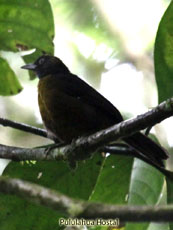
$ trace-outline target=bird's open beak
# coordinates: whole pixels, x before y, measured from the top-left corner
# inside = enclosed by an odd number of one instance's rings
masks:
[[[38,65],[36,65],[32,63],[25,65],[21,67],[22,69],[35,70],[37,66]]]

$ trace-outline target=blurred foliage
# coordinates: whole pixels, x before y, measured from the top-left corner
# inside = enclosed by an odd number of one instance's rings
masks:
[[[94,87],[99,88],[100,85],[101,75],[105,70],[105,63],[109,58],[111,59],[116,56],[117,50],[120,58],[123,52],[121,40],[118,35],[115,39],[115,36],[110,29],[107,23],[103,18],[99,11],[91,1],[84,1],[76,0],[72,1],[64,0],[54,0],[51,1],[54,8],[54,12],[55,20],[56,24],[61,26],[65,29],[66,27],[69,32],[70,30],[71,42],[71,48],[77,62],[75,63],[77,71],[76,72],[80,75],[84,76]],[[81,39],[85,40],[89,39],[95,44],[91,44],[91,47],[87,47],[92,50],[89,52],[87,57],[82,54],[80,48],[80,43],[79,45]],[[109,50],[108,54],[103,57],[103,52],[100,52],[100,57],[96,57],[95,53],[99,52],[99,46],[104,44],[106,53],[106,49],[110,49]],[[78,34],[84,35],[79,41],[75,41],[75,37]],[[63,35],[61,33],[58,37]],[[82,45],[85,46],[85,44]],[[58,52],[59,55],[59,49]]]
[[[22,51],[34,48],[37,50],[30,55],[24,56],[24,60],[28,63],[33,61],[44,51],[53,55],[54,47],[52,40],[54,36],[54,20],[58,29],[59,26],[70,33],[66,36],[57,29],[57,37],[62,39],[62,42],[68,39],[73,54],[68,53],[69,60],[74,55],[76,59],[75,70],[84,74],[87,79],[98,87],[100,83],[100,77],[102,73],[107,71],[106,65],[109,61],[117,59],[122,62],[129,62],[138,70],[138,61],[142,57],[130,57],[123,40],[119,36],[115,36],[107,22],[93,1],[69,0],[52,0],[50,5],[49,1],[45,0],[28,0],[24,1],[12,0],[8,1],[0,0],[0,32],[1,50],[18,52],[23,55]],[[11,162],[4,171],[4,175],[23,179],[49,187],[72,197],[92,201],[115,204],[144,204],[153,205],[160,202],[164,185],[163,177],[159,172],[143,162],[126,157],[118,156],[108,156],[107,159],[97,155],[93,158],[79,163],[79,167],[72,173],[65,162],[38,162],[35,164],[22,164],[18,162]],[[62,214],[36,205],[32,205],[28,202],[14,196],[7,196],[1,194],[0,199],[1,212],[0,219],[1,223],[0,228],[4,230],[12,229],[60,229],[58,225],[58,219]],[[161,100],[171,96],[172,53],[172,26],[171,22],[173,13],[173,3],[172,2],[163,17],[158,30],[155,46],[155,67],[160,99]],[[0,89],[1,95],[8,95],[15,94],[22,89],[14,74],[5,60],[1,58],[0,63],[1,72],[0,77],[1,84]],[[20,106],[5,98],[0,105],[2,106],[1,113],[6,115],[11,119],[19,117],[19,121],[27,121],[31,124],[38,123],[35,116],[32,111],[27,111],[24,119],[24,114]],[[19,131],[14,133],[11,139],[15,145],[17,136],[20,144],[29,145],[29,134],[23,136]],[[155,224],[143,224],[127,225],[125,229],[152,230],[157,229]],[[90,52],[86,56],[82,53],[78,41],[90,38],[91,42]],[[168,181],[168,202],[172,203],[173,195],[172,184]],[[30,143],[39,143],[39,141],[35,136],[30,138]],[[151,50],[147,49],[146,54],[151,61]],[[169,227],[163,224],[158,229],[166,230]],[[58,44],[54,44],[59,48],[62,44],[58,39]],[[75,36],[80,34],[84,35],[76,40]],[[153,71],[149,64],[147,71]],[[51,5],[53,6],[54,19],[52,14]],[[66,50],[62,48],[62,53],[65,54]],[[30,96],[34,93],[30,89]],[[10,107],[4,107],[6,103]],[[12,63],[7,58],[8,63]],[[170,230],[173,229],[170,224]],[[143,58],[141,63],[144,64]],[[162,203],[166,203],[165,199]]]
[[[54,7],[55,17],[59,18],[59,16],[64,23],[64,24],[71,28],[73,28],[75,32],[76,31],[81,32],[95,40],[97,44],[104,42],[104,43],[115,48],[118,48],[118,44],[117,42],[119,38],[113,38],[113,36],[111,32],[108,28],[108,26],[104,19],[101,17],[100,13],[93,3],[91,2],[93,1],[85,1],[75,0],[71,1],[67,0],[53,0],[52,3]]]

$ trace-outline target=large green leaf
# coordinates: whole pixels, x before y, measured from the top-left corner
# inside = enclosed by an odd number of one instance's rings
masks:
[[[85,162],[80,162],[78,167],[75,171],[71,171],[68,166],[65,162],[38,162],[35,164],[24,164],[12,162],[8,165],[3,174],[10,177],[20,178],[29,181],[45,186],[63,193],[69,196],[74,198],[88,200],[94,188],[96,183],[102,167],[102,163],[105,159],[98,155],[89,160]],[[62,214],[54,211],[47,208],[31,204],[30,203],[15,196],[4,195],[0,194],[0,230],[31,229],[38,229],[42,230],[53,229],[59,229],[58,223],[58,219]]]
[[[129,190],[129,186],[133,160],[132,158],[126,157],[117,156],[109,155],[111,156],[107,157],[100,173],[97,183],[90,198],[90,201],[100,201],[105,203],[118,204],[126,204]]]
[[[168,223],[151,223],[147,229],[148,230],[170,230],[169,225]]]
[[[160,223],[159,221],[159,223],[155,222],[151,222],[148,228],[146,229],[149,230],[170,230],[169,225],[171,223],[166,222],[168,223],[164,222]],[[162,192],[158,203],[156,204],[159,205],[166,205],[167,203],[167,187],[165,185],[167,184],[164,184]]]
[[[34,205],[14,195],[6,195],[0,194],[0,222],[1,222],[0,226],[0,230],[21,230],[25,229],[36,230],[43,230],[52,229],[59,230],[58,219],[60,216],[60,214],[48,208],[43,207],[38,205]]]
[[[168,178],[166,178],[167,192],[167,203],[169,204],[173,204],[173,181]],[[169,170],[173,171],[172,156],[171,157],[171,158],[169,162],[168,161],[168,166]],[[169,230],[173,230],[173,223],[171,223],[173,222],[169,223]],[[173,154],[173,150],[172,148],[168,149],[171,150],[168,152],[172,155]]]
[[[131,205],[155,205],[158,201],[161,195],[162,190],[163,188],[164,178],[162,174],[157,170],[151,166],[140,160],[136,159],[134,162],[133,170],[132,172],[130,188],[129,193],[129,197],[128,204]],[[127,230],[132,230],[130,229],[137,230],[146,230],[148,227],[149,222],[145,224],[127,224],[126,229]]]
[[[15,0],[0,0],[0,49],[10,51],[17,51],[20,49],[29,49],[36,48],[42,50],[46,49],[47,52],[52,52],[53,50],[52,40],[54,36],[54,32],[53,17],[49,1],[45,0],[27,0],[23,1]]]
[[[171,181],[167,178],[167,200],[168,204],[173,204],[173,182]],[[169,223],[169,230],[173,230],[173,223]]]
[[[162,18],[158,29],[155,45],[155,51],[154,55],[155,65],[156,81],[157,81],[159,97],[159,101],[162,101],[173,96],[173,32],[172,34],[173,28],[173,3],[171,0],[171,2],[165,13]],[[167,180],[167,193],[168,203],[173,203],[173,183],[168,178]],[[171,222],[169,225],[169,230],[173,230],[173,225]]]
[[[155,65],[155,70],[157,85],[158,86],[159,100],[160,102],[170,97],[172,97],[173,93],[173,32],[172,34],[173,28],[173,2],[171,2],[165,13],[162,18],[159,26],[156,38],[155,47],[154,57]]]
[[[0,70],[1,68],[0,75],[0,94],[4,96],[10,96],[19,93],[22,89],[22,87],[19,82],[15,75],[15,74],[11,69],[8,64],[4,59],[0,58]]]
[[[24,165],[19,163],[11,162],[5,170],[3,175],[8,175],[8,176],[22,179],[45,186],[49,188],[54,189],[69,196],[74,198],[88,200],[92,192],[98,177],[103,159],[105,159],[100,156],[95,156],[92,160],[88,160],[85,162],[80,162],[79,165],[75,171],[70,170],[69,166],[64,162],[61,161],[59,162],[54,161],[50,162],[38,162],[35,164],[30,165],[25,163]],[[40,172],[42,176],[38,179],[38,175],[40,175]]]

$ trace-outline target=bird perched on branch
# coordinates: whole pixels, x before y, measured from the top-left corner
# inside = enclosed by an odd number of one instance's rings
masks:
[[[97,131],[107,128],[122,121],[123,119],[119,111],[105,98],[93,88],[77,76],[71,73],[65,65],[59,58],[45,54],[40,57],[32,64],[27,64],[21,68],[34,71],[39,78],[38,89],[38,97],[40,112],[45,126],[49,135],[55,142],[60,141],[66,143],[70,143],[72,140],[82,136],[86,136],[96,132]],[[160,146],[146,136],[139,132],[123,139],[127,144],[131,146],[147,159],[161,167],[163,167],[163,160],[168,158],[166,151]]]

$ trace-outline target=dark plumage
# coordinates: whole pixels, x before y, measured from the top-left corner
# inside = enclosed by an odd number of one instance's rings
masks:
[[[99,130],[106,128],[122,121],[123,119],[119,111],[105,98],[85,82],[75,75],[71,73],[61,60],[55,57],[47,55],[44,55],[38,58],[34,64],[29,64],[21,67],[25,69],[33,70],[39,78],[38,89],[38,97],[40,112],[46,128],[50,136],[55,142],[58,140],[69,144],[73,139],[91,134]],[[158,165],[163,166],[162,159],[167,159],[168,156],[163,148],[141,133],[137,133],[124,139],[124,141],[142,153],[146,157]]]

